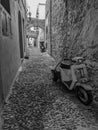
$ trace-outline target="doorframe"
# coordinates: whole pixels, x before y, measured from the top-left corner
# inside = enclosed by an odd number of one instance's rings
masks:
[[[19,42],[20,54],[20,58],[24,58],[24,50],[23,47],[24,49],[23,44],[23,30],[22,26],[23,28],[22,21],[21,13],[22,12],[18,11],[18,23],[19,37]]]
[[[3,106],[5,101],[3,88],[2,79],[1,66],[0,64],[0,108]]]

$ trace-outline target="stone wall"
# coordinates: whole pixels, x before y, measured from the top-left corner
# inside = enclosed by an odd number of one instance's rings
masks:
[[[91,61],[91,64],[93,68],[90,72],[90,76],[93,80],[96,85],[98,84],[98,42],[98,0],[67,0],[67,3],[66,0],[52,0],[52,15],[51,20],[52,24],[50,27],[52,30],[52,48],[51,46],[52,52],[52,56],[58,60],[60,56],[61,58],[63,54],[65,57],[84,56],[89,60]],[[64,52],[63,50],[64,48]]]
[[[68,30],[67,35],[67,42],[65,41],[68,47],[68,52],[67,57],[82,56],[87,57],[85,58],[91,61],[92,68],[93,67],[91,71],[90,69],[90,75],[96,85],[98,84],[98,64],[97,66],[98,60],[98,0],[68,0],[67,8],[68,12],[67,19],[67,26]],[[64,46],[66,46],[65,44]],[[66,50],[65,53],[66,54]]]
[[[57,59],[58,58],[62,55],[63,40],[63,22],[65,21],[63,21],[65,9],[65,5],[63,1],[64,0],[53,0],[52,3],[52,56]]]

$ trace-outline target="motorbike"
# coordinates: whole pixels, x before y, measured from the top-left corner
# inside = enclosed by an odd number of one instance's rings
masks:
[[[43,46],[41,46],[40,49],[41,52],[45,52],[45,47]]]
[[[45,52],[45,49],[44,42],[40,42],[40,50],[41,52]]]
[[[86,64],[84,63],[84,59],[81,57],[75,57],[71,59],[64,59],[59,62],[54,68],[55,69],[50,70],[52,71],[52,76],[53,76],[52,78],[54,82],[55,80],[55,82],[59,80],[66,86],[68,90],[74,90],[76,96],[83,104],[88,105],[92,102],[93,98],[92,90],[92,86],[90,81],[88,77],[88,74]]]

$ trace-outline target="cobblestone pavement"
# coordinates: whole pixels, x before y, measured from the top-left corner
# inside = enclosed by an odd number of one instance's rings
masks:
[[[11,92],[7,102],[4,107],[3,114],[2,112],[3,124],[3,130],[91,130],[98,130],[98,105],[94,103],[93,103],[89,106],[84,106],[75,96],[73,92],[69,92],[64,86],[59,83],[55,83],[52,81],[52,77],[50,69],[55,63],[55,62],[49,55],[45,53],[41,54],[40,53],[37,49],[29,49],[30,53],[30,57],[29,60],[25,60],[23,66],[22,65],[22,70],[18,76],[14,84]]]

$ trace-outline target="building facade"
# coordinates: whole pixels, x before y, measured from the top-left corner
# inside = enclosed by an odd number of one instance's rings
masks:
[[[1,100],[0,104],[1,104],[3,99],[7,99],[6,98],[9,92],[11,86],[14,80],[18,70],[21,64],[21,59],[23,59],[25,54],[24,51],[25,53],[25,34],[26,10],[26,1],[24,0],[0,0],[0,102]]]
[[[48,48],[47,48],[50,54],[50,50],[53,57],[58,60],[60,57],[64,56],[68,58],[69,57],[80,56],[84,56],[91,61],[93,68],[91,72],[91,77],[96,85],[98,85],[98,41],[98,0],[48,0],[46,2],[46,29],[45,33],[46,38],[45,42],[48,43]],[[50,29],[51,31],[51,33],[47,33],[47,27],[49,31]],[[49,21],[52,24],[47,24]],[[51,1],[51,5],[50,6],[50,1]],[[51,16],[50,13],[47,12],[51,12]],[[47,8],[50,7],[52,8]],[[52,36],[49,35],[51,34]],[[48,18],[48,22],[47,21]]]

